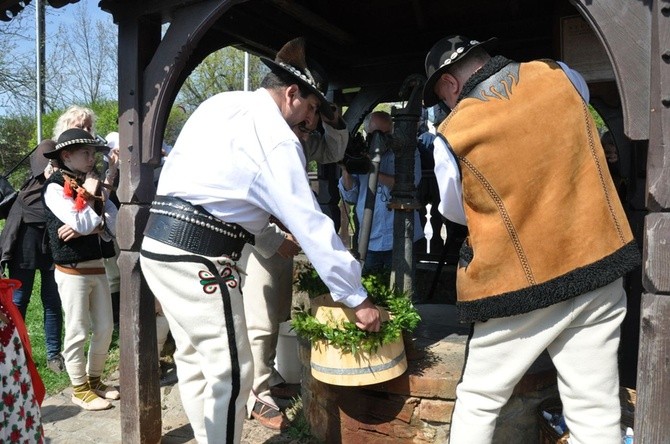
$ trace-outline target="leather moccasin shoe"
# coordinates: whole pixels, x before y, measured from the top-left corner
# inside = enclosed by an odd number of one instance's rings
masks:
[[[107,385],[98,380],[96,384],[91,384],[90,387],[93,392],[100,397],[109,400],[116,400],[120,399],[120,394],[116,387]]]
[[[290,422],[283,412],[273,407],[258,401],[257,400],[250,415],[257,420],[260,424],[269,429],[282,431],[287,429],[290,425]]]
[[[97,396],[93,391],[89,390],[84,393],[82,397],[78,397],[73,394],[71,400],[74,404],[79,406],[85,410],[92,411],[96,411],[105,410],[111,408],[112,404],[108,401]]]

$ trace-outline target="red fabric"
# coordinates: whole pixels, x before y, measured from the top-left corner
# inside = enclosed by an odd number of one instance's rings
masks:
[[[66,179],[63,186],[64,190],[64,195],[69,198],[72,198],[73,196],[73,191],[69,181],[66,177]]]
[[[74,209],[78,212],[82,211],[87,205],[86,199],[84,197],[85,192],[82,188],[82,192],[78,192],[74,200]],[[64,189],[64,196],[70,198],[74,197],[74,191],[70,181],[66,176],[63,187]]]
[[[18,289],[21,285],[20,281],[12,279],[0,279],[0,300],[2,304],[9,316],[11,321],[15,326],[20,337],[26,353],[26,359],[28,363],[29,371],[31,376],[33,388],[37,402],[41,405],[45,395],[45,387],[32,358],[32,352],[29,338],[24,321],[18,309],[13,302],[13,290]]]
[[[78,193],[76,199],[75,197],[75,202],[74,207],[77,212],[82,211],[87,205],[87,203],[82,194],[83,193]]]

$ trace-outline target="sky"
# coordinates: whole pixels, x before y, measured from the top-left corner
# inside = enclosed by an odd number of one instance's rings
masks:
[[[87,8],[88,14],[95,20],[101,20],[109,22],[110,26],[114,26],[111,14],[102,11],[98,6],[99,0],[81,0],[77,3],[64,6],[66,7],[56,9],[46,4],[45,22],[46,26],[45,32],[48,45],[48,39],[57,36],[58,27],[62,24],[66,25],[73,23],[74,10],[83,6]],[[21,14],[27,32],[33,41],[21,41],[22,48],[29,49],[33,49],[34,45],[35,31],[35,6],[38,0],[33,0],[24,10]],[[7,26],[4,22],[0,22],[0,27]]]
[[[58,37],[58,30],[61,24],[66,26],[74,24],[75,11],[82,7],[86,7],[88,15],[95,21],[102,21],[109,24],[109,26],[116,26],[113,22],[112,15],[101,10],[98,6],[99,0],[81,0],[77,3],[68,5],[57,9],[46,4],[45,23],[45,35],[48,54],[49,41]],[[21,34],[27,37],[24,39],[14,39],[17,46],[16,50],[20,53],[25,54],[35,54],[35,36],[36,32],[35,13],[35,7],[38,0],[34,0],[20,13],[22,27]],[[0,22],[0,30],[4,27],[15,26],[12,23],[8,24],[4,22]],[[6,110],[0,105],[0,116],[5,114]]]

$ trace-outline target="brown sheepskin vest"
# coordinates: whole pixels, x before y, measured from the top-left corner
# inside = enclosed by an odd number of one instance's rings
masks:
[[[639,264],[639,253],[610,175],[595,124],[584,101],[559,65],[550,61],[537,61],[519,64],[508,62],[480,80],[460,101],[439,129],[458,159],[462,178],[463,200],[469,236],[462,250],[457,276],[458,307],[461,321],[467,322],[514,315],[549,306],[603,286],[619,278]]]

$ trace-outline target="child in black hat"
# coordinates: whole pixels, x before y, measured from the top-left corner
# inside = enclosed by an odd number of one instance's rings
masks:
[[[79,127],[63,131],[53,151],[43,153],[45,157],[56,161],[58,169],[45,183],[43,194],[46,209],[47,231],[56,269],[55,276],[62,302],[65,318],[65,333],[63,354],[66,368],[74,388],[72,402],[87,410],[102,410],[112,407],[107,399],[119,399],[118,389],[103,384],[101,379],[113,331],[111,298],[103,261],[104,253],[100,242],[113,239],[117,208],[108,199],[108,193],[101,187],[99,179],[93,171],[96,159],[95,152],[106,152],[109,148]],[[84,346],[91,331],[88,359],[84,355]]]

